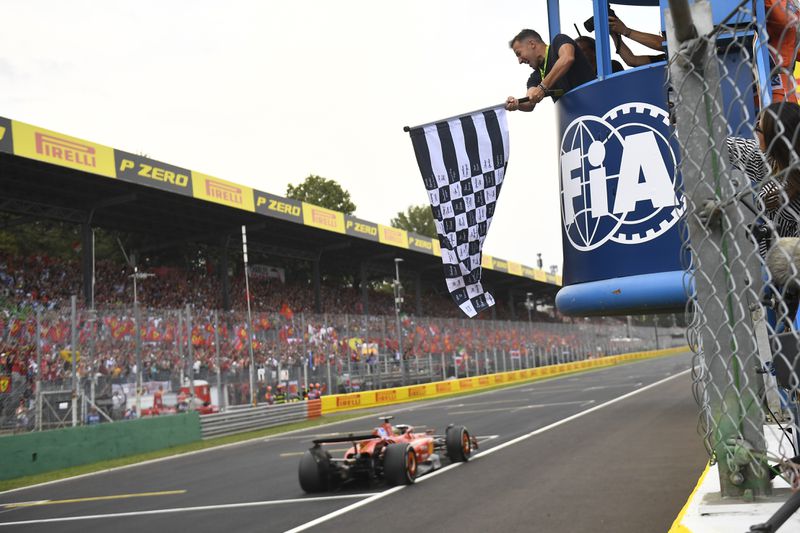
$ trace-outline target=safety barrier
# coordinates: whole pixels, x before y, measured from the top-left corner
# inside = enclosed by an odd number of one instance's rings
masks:
[[[644,352],[636,352],[622,355],[605,357],[522,370],[511,371],[417,385],[354,393],[323,396],[321,400],[322,414],[367,408],[445,396],[461,392],[479,390],[509,383],[530,381],[577,371],[612,366],[623,363],[686,352],[688,347],[674,348]]]
[[[309,401],[274,405],[264,405],[248,408],[239,408],[219,413],[200,416],[202,438],[216,437],[272,427],[288,423],[319,417],[321,413],[321,400],[310,400]]]
[[[110,423],[19,434],[0,437],[0,479],[5,480],[25,476],[153,451],[200,440],[201,436],[199,420],[196,412],[165,417],[153,417]]]

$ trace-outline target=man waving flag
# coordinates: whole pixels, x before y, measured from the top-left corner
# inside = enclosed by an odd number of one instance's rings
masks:
[[[441,248],[445,277],[450,294],[465,314],[471,317],[495,304],[493,297],[483,289],[481,282],[482,247],[492,220],[506,170],[509,150],[507,121],[504,104],[461,116],[407,129],[410,134],[417,161],[430,201]]]

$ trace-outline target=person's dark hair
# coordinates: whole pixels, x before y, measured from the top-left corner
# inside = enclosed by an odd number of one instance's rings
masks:
[[[539,33],[531,29],[522,29],[509,43],[509,47],[512,48],[515,42],[521,42],[525,41],[529,39],[533,39],[537,42],[544,42],[541,37]]]
[[[786,102],[777,102],[770,105],[762,111],[761,125],[763,132],[767,156],[777,171],[786,173],[787,194],[792,198],[800,192],[800,105]]]
[[[596,43],[594,38],[587,36],[582,35],[574,39],[575,43],[579,45],[585,42],[592,51],[596,51]]]

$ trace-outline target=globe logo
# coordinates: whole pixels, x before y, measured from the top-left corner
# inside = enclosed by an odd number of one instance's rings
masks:
[[[560,146],[560,174],[562,219],[567,239],[577,251],[591,251],[611,242],[625,245],[646,242],[657,238],[675,225],[685,211],[685,201],[676,180],[676,158],[669,141],[669,117],[666,111],[651,104],[635,102],[617,106],[601,117],[585,115],[574,120],[565,130]]]

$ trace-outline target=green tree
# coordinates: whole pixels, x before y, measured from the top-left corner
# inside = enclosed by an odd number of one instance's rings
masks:
[[[436,230],[432,213],[430,206],[423,204],[415,206],[413,205],[407,208],[406,212],[398,212],[396,217],[391,220],[390,224],[394,227],[410,231],[433,238],[437,237]]]
[[[342,188],[336,181],[327,179],[316,175],[309,175],[302,183],[296,186],[288,184],[286,194],[288,198],[302,201],[348,214],[354,213],[356,209],[356,205],[351,201],[350,193]]]

